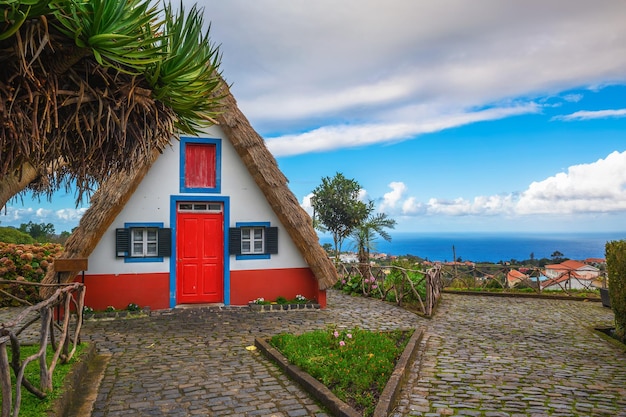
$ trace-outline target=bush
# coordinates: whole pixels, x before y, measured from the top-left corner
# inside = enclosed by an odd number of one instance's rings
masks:
[[[0,227],[0,242],[8,243],[21,244],[30,244],[34,243],[34,239],[30,235],[12,227]]]
[[[626,240],[608,242],[605,247],[605,253],[607,265],[607,271],[609,283],[609,292],[611,303],[611,307],[614,311],[616,328],[616,337],[626,344]]]
[[[60,244],[16,244],[0,242],[0,275],[1,279],[18,281],[40,282],[44,277],[48,267],[63,250]],[[40,301],[37,288],[33,286],[23,286],[8,284],[3,289],[13,295],[33,303]],[[19,304],[14,300],[4,295],[0,297],[0,305],[5,306],[13,306]]]

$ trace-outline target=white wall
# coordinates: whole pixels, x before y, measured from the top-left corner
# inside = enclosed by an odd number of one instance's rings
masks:
[[[222,139],[221,179],[221,194],[181,193],[179,174],[179,141],[174,141],[171,148],[166,149],[153,166],[117,218],[105,233],[90,257],[88,274],[119,274],[157,272],[168,272],[170,259],[165,257],[164,262],[125,263],[123,258],[115,258],[115,229],[124,227],[124,222],[160,222],[166,227],[173,227],[170,223],[170,195],[185,196],[230,196],[230,224],[225,226],[225,233],[229,227],[234,227],[237,222],[269,222],[279,228],[279,251],[268,260],[236,260],[234,256],[230,256],[230,270],[251,270],[256,269],[306,267],[307,265],[268,203],[229,141]],[[212,138],[225,138],[219,126],[208,129],[205,137]]]

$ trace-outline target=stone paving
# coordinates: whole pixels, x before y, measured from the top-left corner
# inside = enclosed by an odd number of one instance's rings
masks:
[[[95,341],[101,353],[111,355],[92,413],[92,417],[147,416],[264,416],[287,417],[327,415],[310,396],[257,351],[247,351],[246,347],[254,344],[254,337],[274,335],[282,331],[295,332],[324,328],[329,325],[351,328],[379,329],[414,328],[425,324],[426,320],[395,306],[359,297],[348,297],[333,291],[329,297],[329,307],[324,310],[315,310],[256,313],[247,308],[207,309],[176,309],[169,313],[143,319],[86,322],[83,333],[85,338]]]
[[[446,293],[434,318],[429,321],[390,304],[329,291],[327,310],[257,313],[245,308],[208,309],[202,308],[171,310],[148,318],[89,321],[84,327],[83,338],[95,341],[99,352],[110,357],[92,412],[91,417],[148,416],[327,416],[310,396],[280,372],[277,367],[256,351],[245,350],[259,336],[268,336],[284,331],[301,332],[333,325],[371,329],[422,328],[426,330],[420,353],[393,416],[560,416],[626,416],[626,352],[593,332],[592,326],[613,324],[613,313],[599,303],[454,295]]]
[[[612,325],[614,318],[612,311],[592,302],[445,295],[434,319],[430,322],[421,347],[421,356],[412,369],[413,373],[405,390],[395,416],[444,416],[451,415],[474,416],[626,416],[626,352],[601,338],[592,328],[597,325]]]

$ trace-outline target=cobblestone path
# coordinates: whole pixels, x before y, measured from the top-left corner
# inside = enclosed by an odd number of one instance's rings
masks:
[[[422,345],[421,368],[415,365],[412,376],[405,390],[396,416],[443,416],[452,415],[475,416],[626,416],[626,353],[600,337],[593,329],[594,325],[613,325],[613,312],[602,307],[600,303],[466,296],[444,294],[444,299],[435,317],[430,323]]]
[[[397,307],[374,300],[347,296],[331,290],[328,308],[322,311],[294,311],[279,313],[255,313],[246,308],[230,308],[219,311],[203,309],[180,309],[143,319],[88,322],[85,328],[85,338],[95,341],[100,352],[111,356],[93,410],[92,417],[149,416],[271,416],[277,417],[326,416],[325,412],[303,391],[256,351],[245,350],[257,336],[268,336],[284,331],[301,332],[333,325],[371,329],[426,328],[419,359],[415,364],[394,416],[439,416],[454,415],[477,416],[626,416],[626,353],[597,335],[591,328],[595,325],[612,325],[613,313],[598,303],[467,296],[446,294],[434,319],[427,320]]]
[[[246,308],[231,308],[220,311],[201,309],[176,309],[170,313],[143,319],[86,322],[84,333],[87,338],[95,341],[101,353],[111,355],[91,417],[152,416],[272,416],[276,417],[327,416],[312,398],[257,351],[247,351],[246,346],[253,345],[255,337],[268,336],[285,331],[297,333],[312,329],[322,329],[329,325],[351,328],[357,326],[367,329],[415,328],[423,324],[425,320],[398,307],[358,297],[348,297],[334,292],[329,295],[329,307],[324,310],[255,313]]]

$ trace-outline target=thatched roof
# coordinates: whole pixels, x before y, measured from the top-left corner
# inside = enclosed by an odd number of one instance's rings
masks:
[[[288,186],[288,181],[279,168],[275,159],[266,146],[264,140],[252,127],[248,120],[238,107],[235,99],[224,83],[224,96],[223,103],[226,109],[217,119],[222,129],[235,148],[237,152],[274,211],[308,264],[318,281],[320,289],[326,289],[337,283],[338,277],[334,265],[320,245],[310,217],[304,210]]]
[[[278,167],[276,160],[267,148],[263,139],[252,127],[247,119],[239,109],[235,100],[226,84],[222,81],[223,110],[216,120],[232,144],[279,219],[311,269],[318,282],[320,289],[328,289],[339,279],[334,265],[320,245],[310,217],[300,206],[298,201],[288,186],[288,181]],[[83,216],[78,227],[67,240],[62,258],[86,258],[91,254],[102,236],[121,211],[160,154],[158,151],[154,151],[151,158],[128,172],[122,171],[114,174],[102,184],[91,200],[90,206]],[[53,282],[57,279],[53,268],[49,268],[44,282]],[[80,271],[63,276],[65,282]]]

